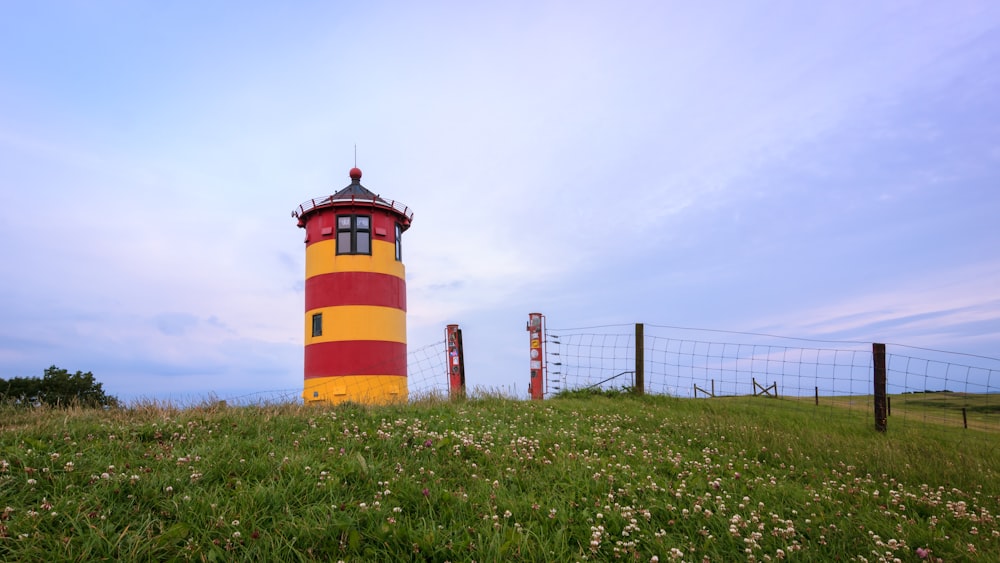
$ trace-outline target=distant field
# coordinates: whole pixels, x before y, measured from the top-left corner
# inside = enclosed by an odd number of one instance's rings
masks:
[[[904,423],[916,420],[952,427],[963,428],[963,416],[962,409],[965,408],[968,428],[993,432],[1000,432],[1000,394],[975,394],[943,392],[912,393],[889,395],[890,416],[888,422],[891,429],[895,420]],[[820,396],[819,406],[835,406],[855,410],[873,412],[873,399],[872,395],[862,396]],[[814,403],[815,397],[791,397],[792,401]]]
[[[218,402],[185,409],[153,404],[106,411],[0,408],[0,561],[188,560],[193,561],[777,561],[1000,561],[1000,450],[995,433],[932,422],[931,413],[954,413],[953,394],[894,397],[889,433],[875,433],[865,398],[821,398],[820,408],[804,400],[734,397],[702,400],[578,394],[532,403],[491,396],[457,402],[430,400],[390,407],[274,405],[230,408]],[[993,407],[988,397],[963,397],[965,407]]]

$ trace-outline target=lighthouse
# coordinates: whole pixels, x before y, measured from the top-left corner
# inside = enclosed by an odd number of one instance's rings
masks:
[[[384,199],[361,185],[362,171],[356,167],[349,170],[351,184],[329,196],[310,200],[300,205],[291,214],[305,231],[305,296],[304,401],[336,403],[352,401],[370,405],[407,401],[406,306],[405,268],[402,259],[402,235],[410,226],[414,213],[398,201]]]

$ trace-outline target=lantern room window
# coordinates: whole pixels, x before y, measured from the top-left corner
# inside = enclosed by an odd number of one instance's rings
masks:
[[[336,254],[360,254],[371,255],[371,217],[367,215],[338,215],[337,220],[337,233]]]
[[[400,224],[396,222],[395,229],[395,261],[402,261],[401,252],[401,242],[402,228]]]

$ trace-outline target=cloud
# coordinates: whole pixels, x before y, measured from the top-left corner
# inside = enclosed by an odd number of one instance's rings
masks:
[[[943,348],[958,346],[960,351],[969,327],[978,326],[977,333],[985,327],[995,327],[989,333],[1000,329],[1000,263],[987,262],[949,271],[930,274],[901,281],[891,289],[869,292],[858,291],[831,303],[793,313],[784,313],[761,322],[754,330],[765,332],[779,330],[785,334],[836,339],[881,341],[892,340],[905,344],[933,346]]]
[[[178,336],[182,335],[190,329],[198,325],[200,320],[196,316],[184,313],[163,313],[154,317],[154,322],[159,331],[164,334],[170,336]]]

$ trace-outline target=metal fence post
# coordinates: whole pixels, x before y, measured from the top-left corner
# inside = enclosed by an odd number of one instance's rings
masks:
[[[643,323],[635,323],[635,379],[633,392],[637,395],[644,395],[645,386],[644,381],[644,327]]]
[[[888,412],[886,388],[886,355],[885,344],[879,343],[873,343],[874,387],[874,406],[875,428],[878,432],[886,432]]]

